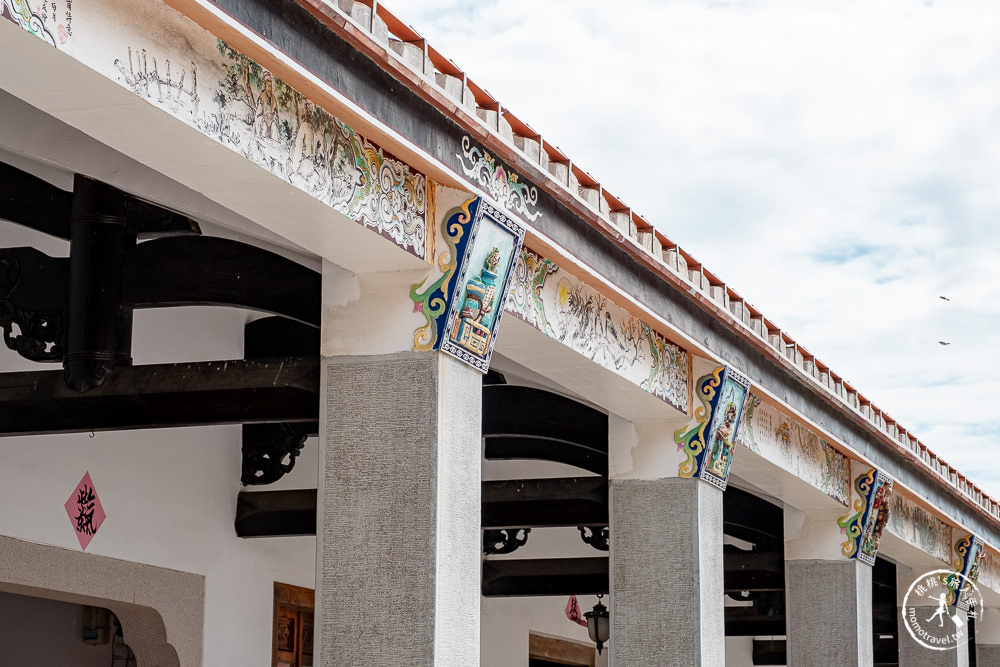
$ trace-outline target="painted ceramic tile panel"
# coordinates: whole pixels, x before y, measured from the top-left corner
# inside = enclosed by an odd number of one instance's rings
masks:
[[[840,518],[837,522],[846,538],[841,550],[846,557],[859,559],[869,565],[874,565],[881,536],[890,515],[890,501],[892,496],[894,481],[882,471],[872,468],[857,477],[854,484],[856,494],[853,504],[853,512]]]
[[[671,343],[649,326],[533,250],[524,248],[515,262],[512,288],[505,304],[506,311],[604,367],[629,380],[651,394],[686,413],[689,408],[689,356],[684,349]]]
[[[718,367],[710,374],[699,379],[696,394],[702,403],[695,413],[696,425],[690,429],[682,428],[675,433],[674,440],[685,453],[687,458],[679,467],[679,476],[687,478],[696,476],[724,490],[727,484],[736,437],[739,431],[741,419],[749,398],[750,381],[729,367]]]
[[[509,215],[480,198],[473,198],[451,213],[443,227],[446,249],[439,258],[440,277],[424,289],[426,281],[411,287],[411,298],[426,318],[426,324],[416,331],[414,341],[416,350],[440,349],[484,372],[488,370],[496,332],[511,283],[513,264],[520,252],[525,230]]]
[[[923,509],[907,501],[898,494],[894,494],[889,501],[890,512],[886,531],[917,547],[941,561],[948,563],[952,557],[952,528]]]
[[[273,74],[164,5],[150,0],[107,0],[77,4],[75,14],[70,0],[61,11],[59,3],[42,4],[43,9],[31,14],[23,0],[0,0],[4,16],[59,48],[153,104],[371,230],[387,238],[418,257],[426,257],[426,178],[317,106]]]
[[[536,187],[521,181],[519,174],[506,168],[480,146],[473,144],[469,136],[464,136],[462,140],[462,153],[455,156],[461,159],[463,172],[481,187],[496,201],[507,210],[520,215],[532,222],[543,214],[536,210],[538,195]]]
[[[849,460],[810,430],[799,424],[770,404],[761,402],[758,396],[751,395],[737,440],[738,444],[747,448],[819,489],[846,507],[850,496]]]
[[[952,564],[959,577],[951,576],[944,582],[951,589],[958,589],[955,594],[949,597],[949,603],[965,611],[969,610],[975,597],[972,586],[978,582],[985,553],[985,545],[983,539],[971,534],[967,534],[957,541],[954,548],[955,558]]]

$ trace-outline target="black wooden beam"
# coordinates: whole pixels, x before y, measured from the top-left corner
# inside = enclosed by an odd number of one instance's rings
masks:
[[[756,606],[725,606],[724,611],[724,618],[725,636],[729,637],[748,636],[770,636],[786,634],[786,618],[784,613],[762,613]]]
[[[740,549],[732,545],[724,545],[723,550],[724,572],[724,591],[737,593],[743,591],[784,591],[785,586],[784,573],[784,561],[782,552],[756,552]]]
[[[607,594],[609,590],[609,562],[607,557],[587,558],[507,559],[486,560],[483,564],[482,591],[485,597],[549,596]]]
[[[263,360],[242,360],[121,367],[101,386],[82,395],[66,387],[62,371],[25,372],[0,374],[0,435],[19,435],[220,424],[316,421],[319,408],[319,357],[288,357]]]
[[[0,162],[0,218],[64,240],[70,240],[69,226],[72,203],[72,194],[56,187],[41,179],[8,164]]]
[[[239,537],[304,536],[316,535],[317,501],[317,489],[298,489],[294,490],[274,491],[240,492],[238,496],[235,524],[236,533]]]
[[[35,361],[53,362],[63,359],[66,342],[66,310],[69,263],[68,258],[53,258],[31,247],[0,248],[0,326],[6,346],[26,358]]]
[[[756,666],[787,665],[787,659],[786,640],[782,639],[754,639],[752,646],[752,664]]]
[[[192,305],[212,305],[248,308],[283,316],[319,328],[321,305],[321,275],[315,271],[271,252],[235,241],[212,237],[168,237],[141,243],[129,252],[126,258],[124,303],[129,307],[140,308]]]
[[[551,392],[535,388],[503,384],[483,385],[482,433],[485,440],[485,457],[490,460],[506,460],[521,459],[553,461],[577,467],[606,477],[608,472],[608,418],[606,414],[573,400]]]
[[[0,218],[64,240],[70,240],[70,221],[74,193],[62,190],[44,180],[6,163],[0,162]],[[125,215],[130,232],[142,238],[195,234],[201,234],[199,226],[193,219],[158,205],[119,191],[123,199]]]
[[[606,526],[608,522],[608,483],[605,477],[575,477],[564,478],[493,481],[484,482],[482,489],[482,524],[484,529],[572,526]]]
[[[70,245],[66,345],[63,363],[66,384],[82,393],[104,384],[115,368],[132,364],[131,352],[133,311],[122,306],[124,256],[136,244],[136,235],[127,228],[125,193],[98,181],[77,174],[74,180],[73,208],[70,223]]]
[[[607,451],[586,447],[574,442],[553,438],[514,436],[493,436],[485,438],[484,456],[488,460],[542,460],[560,463],[582,469],[604,477],[608,476],[608,458]],[[484,404],[484,420],[487,411]]]
[[[554,393],[534,388],[502,384],[483,386],[483,407],[482,432],[484,437],[527,437],[568,442],[608,454],[608,416],[595,409]]]
[[[320,332],[318,328],[285,318],[275,316],[256,319],[246,324],[244,328],[244,359],[254,359],[284,356],[312,356],[320,353]]]
[[[772,503],[746,491],[730,486],[723,495],[723,530],[724,534],[755,544],[759,550],[770,551],[778,551],[783,549],[784,540],[783,531],[783,509]]]

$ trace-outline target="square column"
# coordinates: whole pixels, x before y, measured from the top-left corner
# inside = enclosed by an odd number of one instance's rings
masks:
[[[980,616],[976,620],[976,664],[980,667],[1000,667],[1000,609],[987,608],[980,611]]]
[[[964,621],[967,615],[950,606],[939,622],[934,620],[937,610],[936,600],[933,591],[925,596],[911,594],[907,599],[908,609],[902,606],[903,597],[917,577],[921,577],[920,570],[897,566],[897,591],[900,605],[897,610],[899,621],[898,632],[899,664],[916,667],[969,667],[969,647],[966,643],[958,648],[946,650],[935,650],[925,645],[929,640],[922,644],[909,632],[906,621],[906,613],[912,613],[922,627],[935,631],[943,626],[950,632],[961,636],[955,640],[960,644],[968,640],[968,625],[957,627],[951,616],[957,613]]]
[[[481,536],[481,374],[458,361],[439,353],[404,353],[324,358],[317,544],[317,647],[323,667],[356,667],[360,665],[420,665],[467,667],[479,664]]]
[[[918,642],[903,625],[901,621],[898,634],[899,654],[899,664],[915,667],[969,667],[969,648],[967,644],[967,627],[957,630],[953,627],[949,630],[966,636],[955,641],[963,645],[957,648],[945,650],[934,650]],[[917,612],[923,615],[922,622],[926,622],[935,612],[935,607],[916,607]],[[988,661],[978,663],[984,665],[990,665],[995,664]],[[899,607],[899,613],[903,614],[903,608]]]
[[[659,479],[610,479],[611,655],[611,667],[659,667],[665,665],[717,667],[725,664],[722,490],[700,480],[673,478]]]
[[[786,560],[786,622],[788,664],[803,667],[861,667],[870,666],[873,660],[872,587],[872,567],[860,561],[844,559],[840,560]]]

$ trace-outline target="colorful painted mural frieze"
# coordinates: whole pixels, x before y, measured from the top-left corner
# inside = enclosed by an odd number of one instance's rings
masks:
[[[412,286],[410,296],[415,304],[415,309],[424,314],[427,323],[415,331],[414,342],[417,350],[439,349],[484,372],[488,370],[496,332],[511,283],[515,259],[520,255],[525,230],[507,214],[480,198],[474,198],[450,213],[443,231],[447,247],[437,262],[443,274],[425,289],[426,281]]]
[[[188,67],[172,66],[170,59],[163,61],[162,68],[156,57],[148,54],[145,49],[134,50],[130,47],[128,51],[127,62],[115,58],[114,64],[123,83],[137,95],[150,99],[154,98],[158,104],[167,108],[174,114],[186,114],[197,118],[199,111],[199,96],[197,84],[197,66],[191,62]]]
[[[55,0],[30,5],[26,0],[0,0],[0,15],[69,54],[189,126],[214,139],[287,182],[421,259],[426,258],[426,177],[353,130],[271,72],[162,3],[134,0],[103,0],[100,4]],[[108,16],[127,16],[129,20],[112,31],[98,30]]]
[[[72,0],[51,1],[38,3],[37,9],[32,10],[27,0],[0,0],[0,16],[12,22],[28,32],[40,38],[52,46],[57,47],[67,42],[72,35]]]
[[[858,496],[853,505],[854,513],[840,518],[837,522],[847,539],[842,545],[842,553],[849,558],[860,560],[869,565],[874,565],[882,533],[889,519],[890,507],[894,481],[881,471],[874,468],[856,478],[855,487]]]
[[[750,381],[730,367],[718,367],[710,374],[699,379],[696,393],[703,405],[695,411],[696,425],[689,430],[681,429],[675,432],[674,440],[686,455],[686,460],[679,466],[679,476],[685,478],[698,477],[724,490],[727,484],[734,448],[741,422],[749,397]]]
[[[686,413],[689,405],[689,357],[685,350],[669,341],[651,327],[615,304],[588,285],[561,270],[557,265],[533,250],[524,248],[515,263],[512,287],[504,308],[517,318],[609,370],[623,377],[663,401]]]
[[[915,504],[908,502],[898,494],[894,494],[890,500],[890,515],[886,530],[892,534],[924,551],[940,561],[950,563],[953,555],[952,532],[951,526]]]
[[[490,154],[481,148],[473,144],[469,136],[464,136],[462,140],[462,154],[456,154],[461,160],[464,173],[486,191],[491,197],[508,210],[518,214],[530,221],[534,221],[542,214],[536,210],[538,195],[536,187],[521,182],[518,173],[506,169]]]
[[[359,223],[390,239],[419,257],[425,257],[426,178],[354,131],[258,64],[219,40],[216,48],[222,58],[223,74],[212,97],[218,109],[202,129],[238,150],[247,158],[281,177]]]
[[[985,544],[982,538],[969,534],[956,542],[954,547],[955,557],[953,564],[956,573],[949,575],[942,575],[942,581],[950,592],[947,603],[964,611],[968,611],[974,606],[978,596],[975,593],[975,585],[978,581],[983,559],[985,555]]]
[[[737,443],[810,484],[846,507],[849,505],[851,491],[849,459],[808,428],[794,420],[771,404],[762,402],[759,396],[751,394],[737,439]]]
[[[509,312],[548,336],[556,337],[547,319],[542,292],[548,278],[559,270],[557,264],[524,247],[515,264],[513,280],[506,307]]]

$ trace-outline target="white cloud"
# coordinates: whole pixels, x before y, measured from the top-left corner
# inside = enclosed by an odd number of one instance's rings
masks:
[[[994,408],[1000,316],[1000,187],[1000,5],[986,1],[961,3],[761,0],[748,2],[550,0],[544,3],[402,0],[389,6],[508,107],[686,249],[944,457],[1000,498],[1000,469],[986,465],[1000,437],[1000,416]]]

